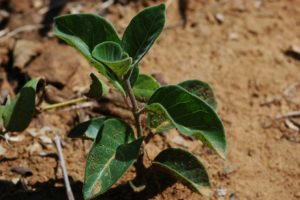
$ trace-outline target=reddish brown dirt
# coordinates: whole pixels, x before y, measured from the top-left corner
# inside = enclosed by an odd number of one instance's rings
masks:
[[[226,161],[220,159],[200,143],[184,139],[175,131],[156,136],[146,147],[149,157],[153,158],[161,149],[169,146],[187,148],[198,156],[206,165],[211,178],[214,194],[211,199],[238,199],[289,200],[300,199],[300,140],[299,129],[286,124],[295,124],[300,119],[294,118],[288,121],[276,118],[277,114],[300,110],[300,87],[290,87],[299,82],[300,62],[299,53],[291,51],[292,46],[300,46],[300,2],[296,0],[286,1],[263,0],[261,6],[255,6],[255,1],[238,0],[228,1],[224,0],[218,1],[195,1],[189,0],[186,27],[182,27],[176,1],[167,10],[168,21],[166,29],[142,63],[141,68],[142,72],[162,74],[168,83],[176,83],[188,79],[197,79],[209,82],[215,90],[218,102],[218,111],[224,122],[228,139],[228,153]],[[41,146],[38,137],[31,136],[28,132],[40,132],[48,126],[52,131],[46,131],[45,135],[51,138],[56,134],[61,134],[64,142],[64,152],[76,199],[81,199],[81,191],[86,150],[89,144],[80,140],[71,140],[66,137],[67,132],[78,120],[83,120],[86,115],[96,115],[97,109],[86,108],[82,110],[61,110],[41,114],[33,121],[28,130],[21,133],[25,138],[20,142],[13,142],[10,147],[3,139],[0,143],[6,150],[6,158],[0,158],[0,199],[65,199],[61,171],[56,169],[57,161],[52,157],[43,157],[36,155],[38,151],[56,153],[54,145]],[[42,36],[34,29],[32,32],[21,33],[0,42],[1,90],[12,95],[18,84],[22,84],[28,75],[48,74],[51,67],[51,73],[60,73],[55,77],[47,77],[54,87],[54,94],[49,97],[51,102],[77,95],[87,87],[89,70],[88,65],[72,48],[67,47],[49,34]],[[122,184],[133,178],[133,169],[102,199],[185,199],[194,200],[207,198],[192,192],[186,187],[179,183],[169,186],[162,192],[155,194],[156,187],[150,188],[142,195],[133,194],[130,189]],[[11,0],[1,6],[10,13],[9,20],[1,26],[12,29],[27,24],[36,24],[43,21],[43,16],[38,12],[41,8],[25,1]],[[125,5],[116,4],[111,7],[106,15],[116,26],[121,33],[135,13],[142,8],[142,4],[133,2]],[[14,66],[14,47],[17,41],[22,39],[38,43],[43,46],[33,50],[23,68],[18,70],[11,70],[10,67]],[[26,179],[30,192],[25,192],[21,186],[11,183],[19,177],[9,170],[15,166],[27,167],[33,171],[33,176]],[[82,12],[92,11],[98,3],[93,1],[81,1]],[[67,12],[80,3],[68,2],[62,12]],[[216,193],[221,187],[228,191],[224,197]],[[58,62],[54,60],[60,51],[65,51]],[[42,8],[49,1],[42,1]],[[32,150],[34,144],[36,149]]]

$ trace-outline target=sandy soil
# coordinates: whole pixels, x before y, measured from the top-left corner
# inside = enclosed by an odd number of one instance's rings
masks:
[[[221,116],[226,128],[228,140],[228,155],[226,161],[222,160],[197,141],[185,140],[174,130],[162,135],[156,135],[146,148],[150,158],[155,157],[159,150],[168,146],[186,148],[196,154],[206,164],[213,186],[214,196],[210,199],[238,199],[289,200],[300,199],[300,150],[299,119],[293,118],[277,119],[279,115],[300,109],[300,51],[296,52],[300,45],[300,1],[294,0],[287,1],[279,0],[249,1],[243,0],[221,1],[189,0],[188,4],[187,21],[183,28],[176,1],[167,10],[168,19],[166,28],[157,42],[141,64],[141,72],[161,74],[168,83],[175,83],[188,79],[198,79],[208,82],[215,90],[218,102],[218,112]],[[81,190],[84,170],[85,152],[89,144],[80,140],[72,140],[66,137],[67,131],[77,122],[84,119],[87,115],[93,116],[104,110],[96,107],[104,106],[101,102],[93,108],[51,111],[40,115],[34,120],[28,130],[21,134],[25,138],[20,142],[13,142],[10,147],[3,139],[0,143],[6,150],[6,156],[0,160],[0,199],[65,199],[61,172],[53,155],[56,151],[53,144],[44,144],[39,134],[50,138],[59,133],[64,139],[64,152],[73,186],[77,199],[81,199]],[[18,34],[0,41],[0,50],[1,98],[6,93],[12,94],[27,77],[43,74],[53,86],[53,95],[49,95],[49,103],[79,95],[88,85],[89,66],[74,50],[60,42],[49,33],[44,34],[36,30]],[[47,5],[47,1],[40,1],[43,5],[37,5],[32,2],[16,0],[0,1],[1,9],[8,11],[9,15],[0,25],[11,30],[27,24],[49,23],[39,11]],[[152,194],[150,190],[143,196],[132,193],[127,187],[120,185],[133,177],[133,169],[102,199],[185,199],[194,200],[207,198],[192,192],[180,183],[168,187],[158,194]],[[113,22],[121,33],[135,13],[143,7],[158,1],[151,1],[144,3],[131,2],[125,5],[118,4],[111,6],[104,15]],[[20,184],[13,184],[20,178],[9,170],[15,166],[29,167],[34,175],[25,179],[30,190],[26,193]],[[76,8],[83,12],[93,11],[98,4],[94,1],[82,2],[80,8],[78,3],[71,1],[58,13],[65,13]],[[23,40],[28,41],[18,47],[29,54],[29,58],[17,61],[17,43]],[[47,156],[41,156],[40,151],[48,153]],[[224,196],[220,195],[221,190],[227,191]]]

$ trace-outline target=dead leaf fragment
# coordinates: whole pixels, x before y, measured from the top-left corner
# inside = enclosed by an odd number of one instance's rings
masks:
[[[16,43],[13,53],[14,61],[14,67],[20,68],[21,69],[25,67],[32,59],[40,53],[42,49],[42,45],[39,43],[27,40],[18,40]]]

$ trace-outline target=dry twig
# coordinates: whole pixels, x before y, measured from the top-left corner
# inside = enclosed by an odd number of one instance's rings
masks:
[[[9,38],[14,36],[18,34],[18,33],[25,32],[29,32],[40,29],[44,27],[44,26],[40,24],[38,25],[25,25],[17,28],[5,34],[3,35],[5,36],[0,37],[0,42],[2,42]]]
[[[285,114],[280,115],[280,114],[276,116],[276,119],[280,119],[292,117],[299,117],[300,115],[300,111],[293,111],[289,112]]]
[[[60,138],[57,134],[54,138],[54,141],[58,152],[58,156],[60,160],[62,170],[65,184],[67,194],[68,198],[68,200],[75,200],[70,184],[66,167],[65,162],[62,151],[61,142]]]

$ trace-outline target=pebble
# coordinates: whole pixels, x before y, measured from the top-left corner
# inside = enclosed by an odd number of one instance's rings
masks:
[[[180,136],[175,136],[170,140],[173,142],[178,145],[187,146],[189,146],[185,143],[187,142]]]
[[[225,197],[227,193],[227,189],[223,187],[221,187],[217,189],[217,195],[221,197]]]
[[[227,165],[229,166],[225,166],[223,172],[223,174],[227,175],[228,174],[233,173],[235,171],[235,167],[232,165]]]
[[[11,182],[16,185],[19,181],[20,180],[19,176],[18,178],[12,178]]]
[[[32,155],[36,153],[39,153],[42,149],[41,143],[40,145],[38,142],[34,142],[33,146],[32,144],[27,150],[31,153],[29,154]]]
[[[221,13],[217,13],[215,16],[216,20],[220,23],[223,23],[225,18],[223,14]]]
[[[52,144],[53,142],[50,138],[44,135],[40,136],[39,138],[42,144],[47,146]]]
[[[234,32],[232,32],[228,34],[228,39],[230,40],[234,40],[235,41],[239,39],[239,37],[238,33]]]

